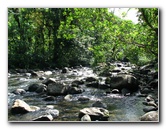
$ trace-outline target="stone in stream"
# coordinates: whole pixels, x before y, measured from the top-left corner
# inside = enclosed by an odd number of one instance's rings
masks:
[[[68,92],[68,86],[63,83],[57,82],[55,83],[50,83],[47,87],[47,94],[50,95],[56,96],[59,95],[66,95]]]
[[[78,101],[85,102],[89,101],[90,99],[89,98],[85,96],[82,96],[78,98]]]
[[[42,109],[38,111],[34,112],[30,112],[25,114],[21,116],[21,120],[24,121],[51,121],[59,116],[59,111],[56,109],[51,109],[45,108],[47,109]]]
[[[71,101],[73,96],[69,94],[67,95],[63,98],[67,101]]]
[[[49,79],[45,79],[43,82],[43,84],[47,85],[47,86],[52,83],[56,83],[55,79],[53,78],[47,78]]]
[[[40,83],[37,83],[29,85],[28,90],[29,92],[33,92],[40,93],[46,92],[47,88],[48,87],[44,84]]]
[[[157,107],[149,106],[144,108],[143,107],[143,111],[146,113],[152,111],[157,111],[159,109]]]
[[[65,67],[62,69],[62,73],[66,73],[70,70],[66,67]]]
[[[108,121],[109,115],[109,111],[103,108],[95,107],[91,107],[89,108],[85,108],[80,110],[79,115],[80,120],[84,115],[89,115],[92,121],[97,121],[95,120],[102,121]]]
[[[53,119],[52,115],[48,114],[49,115],[43,115],[36,118],[32,119],[32,121],[52,121]]]
[[[18,99],[16,99],[13,104],[11,109],[11,113],[14,114],[24,114],[30,112],[36,111],[40,109],[39,107],[35,106],[31,106],[27,104],[27,103],[22,100]]]
[[[84,90],[84,89],[77,87],[69,87],[68,89],[68,93],[71,94],[79,94],[85,91]]]
[[[158,111],[151,111],[149,112],[148,112],[142,116],[140,117],[140,121],[158,121]]]
[[[55,101],[55,97],[53,96],[48,96],[42,99],[45,101]]]
[[[17,89],[12,92],[13,93],[17,95],[21,95],[26,93],[27,92],[23,89]]]
[[[119,90],[118,89],[115,89],[111,90],[111,93],[116,94],[120,93],[119,92]]]
[[[81,119],[81,121],[91,121],[91,120],[90,116],[86,114],[87,115],[84,115]]]
[[[114,89],[122,90],[124,88],[130,90],[128,91],[134,92],[138,90],[139,89],[138,85],[138,81],[137,78],[132,75],[130,75],[120,74],[122,75],[118,75],[110,77],[110,81],[109,83],[111,88]],[[108,84],[108,79],[107,82]]]

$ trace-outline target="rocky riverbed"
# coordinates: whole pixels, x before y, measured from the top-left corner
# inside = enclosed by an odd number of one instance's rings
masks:
[[[158,121],[158,104],[158,73],[154,69],[152,63],[145,66],[138,67],[128,62],[114,62],[106,65],[108,66],[103,66],[103,64],[93,69],[86,67],[79,66],[74,68],[70,68],[42,70],[29,70],[21,69],[9,70],[8,77],[8,120],[12,122],[17,121],[55,121],[59,122],[63,121],[104,121],[115,122],[120,121],[125,122],[132,121],[130,122],[149,121]]]

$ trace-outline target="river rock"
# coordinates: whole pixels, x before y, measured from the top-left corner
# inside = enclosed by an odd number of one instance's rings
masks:
[[[143,107],[143,111],[146,113],[152,111],[157,111],[159,109],[157,107],[149,106],[144,108]]]
[[[103,108],[95,107],[91,107],[89,108],[85,108],[80,110],[79,115],[80,120],[84,115],[89,115],[90,116],[92,121],[97,121],[95,120],[104,121],[108,121],[109,115],[109,111]]]
[[[82,96],[78,98],[78,101],[85,102],[91,100],[89,98],[85,96]]]
[[[11,113],[14,114],[24,114],[30,112],[36,111],[40,109],[39,107],[33,106],[28,105],[27,103],[22,100],[18,99],[16,99],[13,104],[11,109]]]
[[[42,99],[45,101],[55,101],[55,97],[53,96],[48,96]]]
[[[47,111],[46,109],[46,113],[50,114],[50,116],[51,114],[53,118],[57,118],[59,115],[59,110],[55,109],[48,109]]]
[[[23,89],[17,89],[12,92],[13,93],[17,95],[21,95],[26,93],[27,92]]]
[[[119,92],[119,90],[118,89],[115,89],[111,90],[111,93],[116,94],[120,93]]]
[[[68,93],[71,94],[79,94],[85,91],[81,88],[77,87],[69,87],[68,89]]]
[[[91,120],[90,116],[86,114],[87,115],[84,115],[81,119],[81,121],[91,121]]]
[[[140,118],[141,121],[158,121],[158,111],[151,111],[149,112],[148,112],[142,116]]]
[[[39,93],[46,92],[47,88],[48,87],[44,84],[40,83],[34,83],[36,84],[31,84],[28,88],[29,93],[30,92],[34,92]]]
[[[44,84],[48,86],[48,85],[52,83],[56,83],[56,80],[53,78],[49,78],[45,80],[44,79],[43,84]]]
[[[116,89],[120,90],[124,88],[125,88],[131,91],[131,92],[136,91],[137,91],[139,87],[138,86],[138,80],[132,75],[124,75],[126,74],[122,75],[124,74],[120,75],[114,76],[110,78],[110,86],[112,89]]]
[[[67,101],[71,101],[73,96],[69,94],[67,95],[63,98]]]
[[[47,115],[43,115],[36,118],[32,119],[32,121],[52,121],[53,120],[53,116],[49,114]]]
[[[46,71],[45,70],[44,75],[48,75],[47,76],[52,74],[52,72],[50,71]]]
[[[50,95],[56,96],[59,95],[66,95],[68,92],[68,86],[67,86],[63,83],[58,82],[54,83],[50,83],[47,88],[47,94]]]
[[[85,81],[88,82],[94,82],[98,81],[98,79],[94,77],[89,77],[85,78]]]
[[[65,67],[62,69],[62,73],[66,73],[70,70],[66,67]]]

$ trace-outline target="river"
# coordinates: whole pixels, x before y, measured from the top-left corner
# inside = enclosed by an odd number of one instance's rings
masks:
[[[109,119],[107,120],[110,122],[136,122],[140,121],[139,118],[144,114],[143,110],[142,110],[144,106],[142,103],[143,102],[145,98],[143,97],[138,97],[135,95],[126,96],[119,94],[115,94],[111,93],[107,94],[106,92],[108,89],[103,90],[103,89],[94,88],[85,86],[84,84],[80,85],[85,91],[83,93],[77,94],[73,94],[71,99],[72,100],[68,101],[65,100],[63,95],[55,97],[57,98],[53,101],[44,101],[41,95],[37,93],[31,92],[26,92],[25,94],[21,95],[17,95],[11,92],[17,89],[27,89],[30,84],[41,82],[42,81],[37,78],[39,77],[33,78],[29,77],[24,75],[25,74],[11,74],[8,78],[8,108],[10,109],[15,99],[19,99],[23,100],[30,105],[34,105],[43,108],[50,105],[54,107],[54,109],[60,110],[59,111],[59,116],[53,121],[71,121],[71,122],[75,121],[79,121],[78,116],[80,110],[87,107],[91,107],[94,102],[98,100],[99,100],[107,105],[107,110],[109,111],[110,115]],[[85,67],[83,67],[81,68],[74,69],[66,73],[62,73],[61,70],[54,70],[51,75],[44,76],[47,78],[55,78],[57,82],[58,81],[65,82],[63,83],[69,84],[75,80],[79,80],[83,79],[87,77],[98,77],[93,71],[91,68]],[[8,113],[8,120],[11,121],[26,121],[27,119],[28,118],[24,119],[21,115],[13,115],[10,113]],[[83,96],[87,97],[91,100],[84,102],[78,101],[78,98]],[[104,81],[105,77],[99,77],[103,79]]]

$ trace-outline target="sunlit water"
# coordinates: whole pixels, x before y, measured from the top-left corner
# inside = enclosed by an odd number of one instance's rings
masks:
[[[139,121],[139,117],[143,115],[144,113],[142,109],[144,107],[142,103],[143,102],[145,98],[143,97],[138,97],[134,95],[132,96],[124,96],[120,94],[106,94],[106,91],[101,89],[86,87],[85,85],[81,85],[81,87],[85,90],[83,93],[79,94],[74,94],[72,97],[71,101],[68,101],[64,100],[64,96],[57,96],[55,101],[45,101],[43,100],[43,96],[36,93],[30,92],[25,93],[27,94],[21,95],[16,95],[11,92],[14,90],[20,88],[24,89],[28,89],[29,85],[37,82],[41,82],[42,81],[37,78],[29,78],[22,75],[24,74],[20,75],[12,74],[8,79],[8,104],[9,110],[15,99],[21,99],[23,100],[30,105],[37,106],[41,108],[46,108],[46,106],[50,105],[54,106],[55,109],[59,110],[59,117],[53,120],[56,121],[77,121],[79,120],[78,115],[80,110],[84,108],[91,107],[94,102],[98,100],[100,100],[107,105],[107,110],[109,110],[110,114],[109,121],[118,121],[116,122],[123,121],[131,121],[135,122]],[[79,80],[88,77],[97,77],[97,75],[93,73],[93,70],[89,68],[83,67],[84,68],[77,69],[68,73],[61,73],[61,71],[57,71],[55,72],[51,75],[45,77],[50,77],[55,78],[58,82],[59,80],[67,84],[71,84],[70,83],[75,80]],[[23,119],[21,115],[11,115],[9,112],[8,120],[11,121],[22,121]],[[78,101],[78,98],[83,96],[88,97],[91,101],[83,102]],[[105,79],[104,76],[103,79]]]

